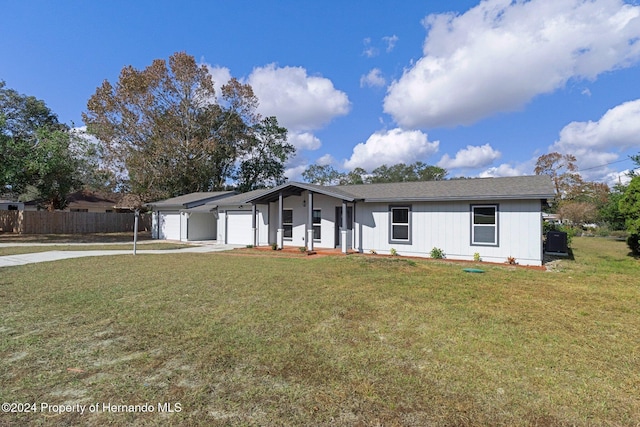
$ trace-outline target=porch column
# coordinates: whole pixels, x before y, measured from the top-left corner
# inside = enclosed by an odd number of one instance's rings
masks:
[[[283,195],[282,190],[279,194],[278,204],[279,208],[278,215],[277,241],[277,245],[279,249],[283,249],[284,240],[283,217]]]
[[[259,245],[258,244],[257,228],[256,223],[256,213],[257,215],[256,203],[252,204],[252,243],[254,247]]]
[[[347,232],[348,234],[347,227],[347,204],[345,200],[343,200],[342,203],[342,222],[341,239],[341,243],[342,253],[346,254],[347,252]]]
[[[306,246],[309,251],[313,250],[314,235],[313,228],[313,193],[309,190],[308,197],[308,210],[307,233],[307,242]]]

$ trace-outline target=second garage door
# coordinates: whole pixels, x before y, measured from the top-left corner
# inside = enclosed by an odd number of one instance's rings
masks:
[[[226,235],[226,244],[237,244],[248,245],[253,244],[252,221],[252,213],[249,211],[227,211],[226,216],[227,220]]]
[[[181,229],[180,224],[181,221],[179,213],[170,213],[160,212],[160,228],[159,239],[180,240],[181,232],[180,234]]]

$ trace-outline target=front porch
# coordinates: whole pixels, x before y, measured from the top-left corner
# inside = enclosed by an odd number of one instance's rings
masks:
[[[274,243],[279,250],[298,250],[305,247],[307,251],[328,250],[348,253],[354,249],[353,230],[355,207],[356,203],[352,196],[328,190],[322,187],[309,184],[291,184],[281,186],[248,200],[252,208],[252,227],[254,246],[259,246],[258,235],[257,216],[258,206],[268,206],[268,219],[265,224],[268,229],[268,240],[270,244]]]

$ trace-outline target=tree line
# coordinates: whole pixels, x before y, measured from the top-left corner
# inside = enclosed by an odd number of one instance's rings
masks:
[[[557,214],[562,220],[566,220],[577,226],[594,223],[607,230],[616,231],[625,231],[627,235],[627,243],[633,254],[640,255],[640,176],[632,169],[629,175],[631,179],[628,184],[617,183],[612,189],[605,183],[584,181],[578,170],[576,157],[571,154],[562,154],[555,152],[540,156],[537,160],[534,172],[538,174],[545,174],[551,177],[555,190],[555,199],[548,211]],[[636,168],[640,168],[640,155],[630,156]]]

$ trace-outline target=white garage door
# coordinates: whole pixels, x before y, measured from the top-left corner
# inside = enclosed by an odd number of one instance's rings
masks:
[[[226,236],[227,244],[237,244],[248,245],[253,244],[252,221],[252,213],[249,211],[227,211],[227,221]]]
[[[180,223],[181,221],[179,213],[164,213],[160,212],[160,229],[159,238],[162,239],[176,240],[180,240]]]

